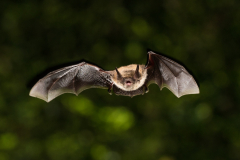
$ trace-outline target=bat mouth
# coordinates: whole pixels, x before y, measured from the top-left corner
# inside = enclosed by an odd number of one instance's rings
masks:
[[[128,86],[132,85],[132,82],[130,81],[126,81],[126,85]]]

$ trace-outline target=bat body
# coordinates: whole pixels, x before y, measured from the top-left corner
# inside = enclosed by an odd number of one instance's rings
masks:
[[[84,62],[74,65],[62,68],[58,70],[51,72],[37,82],[31,90],[30,92],[30,96],[39,98],[44,100],[48,102],[60,95],[64,93],[73,93],[77,95],[86,89],[93,88],[100,88],[107,89],[110,94],[113,92],[118,95],[128,96],[132,97],[138,95],[143,94],[148,92],[148,86],[152,83],[156,83],[160,88],[167,87],[172,93],[178,97],[188,94],[198,94],[199,90],[198,86],[193,77],[188,73],[184,67],[173,61],[159,54],[149,51],[148,54],[148,60],[147,65],[139,65],[133,64],[126,66],[121,67],[111,71],[106,71],[94,65]]]

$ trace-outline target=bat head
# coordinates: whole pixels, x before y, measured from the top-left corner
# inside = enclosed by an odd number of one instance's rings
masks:
[[[116,69],[113,76],[113,81],[116,86],[121,89],[125,91],[130,91],[135,90],[139,88],[144,85],[145,80],[147,76],[146,70],[145,70],[143,65],[134,65],[134,64],[132,65],[121,67],[118,69],[116,67]]]

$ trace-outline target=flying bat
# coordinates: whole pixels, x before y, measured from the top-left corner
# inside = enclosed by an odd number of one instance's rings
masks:
[[[143,94],[148,92],[148,86],[152,83],[156,83],[161,89],[165,87],[169,89],[173,94],[179,98],[184,95],[191,94],[198,94],[199,90],[198,86],[193,77],[187,71],[184,67],[170,59],[163,56],[152,51],[148,51],[148,60],[146,65],[141,65],[133,64],[117,68],[111,71],[106,71],[94,65],[84,62],[59,69],[51,72],[37,82],[33,87],[30,92],[30,96],[39,98],[47,102],[49,102],[58,96],[65,93],[73,93],[77,95],[84,90],[91,88],[99,88],[108,89],[109,95],[113,92],[117,95],[128,96],[132,97],[138,95]]]

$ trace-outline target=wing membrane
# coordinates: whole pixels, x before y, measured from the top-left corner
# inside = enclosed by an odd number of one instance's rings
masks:
[[[180,97],[187,94],[197,94],[199,93],[199,89],[197,84],[192,76],[187,71],[184,67],[177,63],[163,56],[150,51],[149,53],[148,51],[149,57],[149,61],[147,67],[154,70],[153,73],[153,78],[154,82],[158,84],[160,88],[161,89],[165,87],[169,89],[172,92],[178,97]]]
[[[107,88],[111,82],[109,82],[109,73],[103,71],[103,70],[96,66],[83,62],[82,63],[62,68],[55,71],[51,72],[37,82],[31,90],[30,92],[30,96],[36,97],[44,100],[48,102],[60,95],[66,93],[72,93],[77,95],[83,91],[84,90],[90,88]]]

